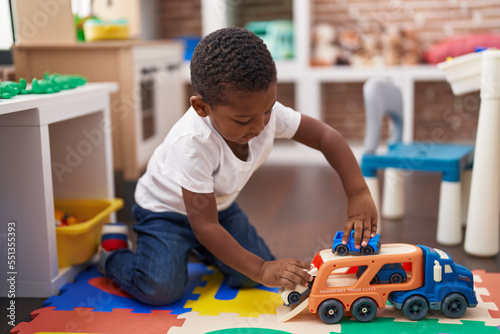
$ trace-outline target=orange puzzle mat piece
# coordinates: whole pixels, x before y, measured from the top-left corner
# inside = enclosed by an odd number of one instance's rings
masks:
[[[31,313],[32,321],[20,323],[9,332],[12,334],[33,334],[42,332],[51,333],[55,332],[86,333],[127,334],[134,334],[147,332],[154,333],[166,333],[173,327],[181,327],[184,323],[185,319],[178,319],[176,315],[170,315],[171,311],[157,310],[152,310],[151,313],[131,313],[131,309],[115,309],[111,312],[92,312],[93,308],[76,308],[70,311],[54,311],[54,307],[47,307],[36,310]]]
[[[483,287],[487,289],[490,295],[481,295],[482,300],[485,302],[492,302],[497,306],[497,310],[488,310],[492,318],[499,319],[500,317],[500,284],[499,286],[500,278],[500,273],[488,273],[484,270],[474,270],[473,274],[481,277],[482,282],[474,282],[475,286],[479,287]]]

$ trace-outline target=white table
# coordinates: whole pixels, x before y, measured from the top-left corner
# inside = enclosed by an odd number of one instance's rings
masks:
[[[500,50],[488,50],[482,52],[465,55],[440,64],[439,67],[446,72],[446,79],[450,82],[454,95],[480,90],[481,101],[476,139],[466,231],[464,248],[466,252],[472,255],[483,257],[496,256],[499,252],[499,242],[500,182]]]
[[[114,198],[109,94],[116,91],[118,87],[115,83],[85,84],[75,89],[44,95],[20,95],[8,100],[0,100],[0,249],[2,274],[13,279],[9,282],[5,279],[0,280],[0,296],[5,297],[38,297],[46,297],[56,294],[62,285],[71,280],[80,271],[81,267],[58,268],[54,214],[54,198]],[[10,258],[16,262],[8,262],[7,255],[14,252]]]

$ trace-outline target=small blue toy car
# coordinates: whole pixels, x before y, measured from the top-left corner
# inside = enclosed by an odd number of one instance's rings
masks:
[[[407,277],[406,272],[403,267],[401,263],[392,263],[388,264],[384,264],[381,268],[373,278],[370,282],[370,284],[383,284],[387,283],[391,284],[396,283],[402,283],[406,281]],[[357,275],[358,279],[366,270],[367,266],[361,266],[358,268]]]
[[[349,240],[346,245],[342,244],[343,231],[338,231],[335,236],[333,240],[332,251],[340,256],[344,256],[348,254],[354,254],[369,255],[378,254],[380,251],[381,244],[379,240],[380,236],[381,235],[377,234],[369,240],[368,245],[360,248],[361,249],[356,249],[354,239],[354,230],[352,230]]]

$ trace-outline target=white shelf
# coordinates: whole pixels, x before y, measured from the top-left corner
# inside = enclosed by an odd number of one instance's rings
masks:
[[[384,76],[388,77],[401,88],[404,108],[404,126],[403,141],[408,142],[413,141],[414,97],[415,82],[422,81],[445,81],[445,74],[435,66],[429,65],[382,67],[353,67],[347,66],[313,67],[309,66],[310,34],[310,4],[308,0],[293,0],[293,14],[295,41],[295,60],[276,61],[279,83],[295,83],[295,106],[297,111],[321,120],[321,84],[326,83],[342,83],[363,82],[374,76]],[[322,163],[325,159],[312,150],[291,145],[283,145],[279,143],[274,149],[269,159],[270,163],[278,162],[303,164],[304,163]],[[205,35],[212,31],[226,26],[227,22],[221,19],[220,13],[226,10],[223,4],[220,4],[218,13],[211,13],[206,12],[202,19],[207,20],[203,25]],[[185,63],[182,70],[183,77],[186,83],[190,83],[189,63]],[[210,0],[202,0],[202,10],[210,7]]]

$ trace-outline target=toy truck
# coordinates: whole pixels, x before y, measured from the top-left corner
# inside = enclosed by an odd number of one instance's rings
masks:
[[[450,256],[441,250],[419,245],[423,252],[424,266],[423,265],[424,277],[424,282],[422,286],[416,289],[405,291],[394,291],[389,296],[389,300],[396,308],[401,309],[406,317],[411,320],[418,320],[424,317],[429,309],[436,310],[441,310],[447,317],[456,318],[462,316],[468,307],[475,307],[477,303],[475,292],[473,288],[473,276],[470,270],[459,264],[454,263]]]
[[[347,312],[360,322],[367,322],[375,318],[378,308],[385,308],[388,299],[411,320],[418,320],[425,316],[429,309],[440,309],[446,316],[456,318],[462,316],[468,307],[476,307],[477,301],[473,285],[473,274],[466,268],[453,262],[450,256],[443,251],[420,245],[400,244],[383,244],[378,255],[358,256],[354,255],[340,256],[327,249],[319,252],[312,261],[318,271],[310,290],[309,296],[300,304],[293,307],[283,305],[277,308],[278,318],[282,321],[288,320],[307,307],[311,313],[317,313],[326,324],[338,323]],[[399,283],[374,282],[374,277],[389,264],[394,264],[394,268],[403,267],[406,273],[406,279]],[[362,273],[358,271],[359,267],[364,267]]]

